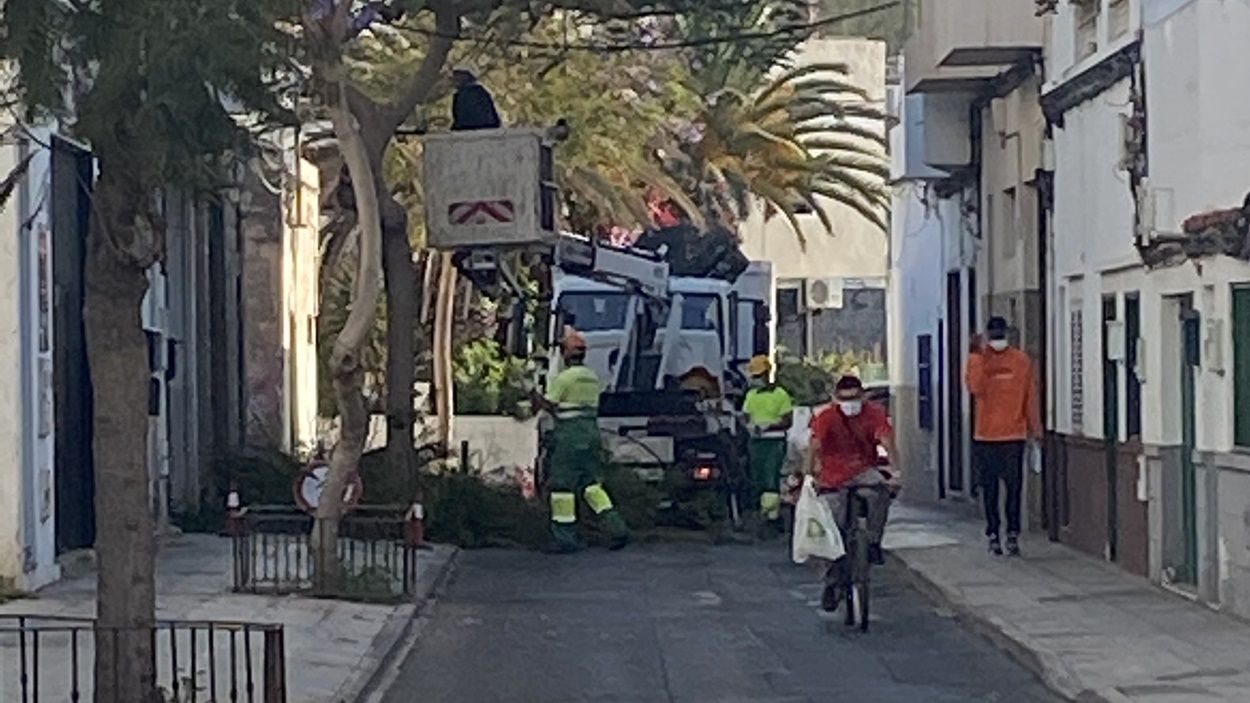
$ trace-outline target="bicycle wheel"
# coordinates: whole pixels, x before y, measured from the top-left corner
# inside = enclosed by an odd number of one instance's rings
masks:
[[[869,628],[869,604],[870,600],[869,596],[870,590],[866,579],[864,582],[856,585],[855,589],[856,615],[861,632],[868,632]]]
[[[847,627],[854,627],[856,623],[855,593],[855,583],[853,577],[848,576],[845,588],[845,617],[844,622]],[[848,563],[848,575],[850,566]]]
[[[854,607],[854,616],[848,621],[857,621],[862,632],[867,632],[869,628],[869,574],[870,564],[868,558],[868,537],[866,525],[860,524],[855,531],[854,540],[854,559],[852,563],[852,588],[848,590],[854,594],[852,602],[848,602],[848,607]]]

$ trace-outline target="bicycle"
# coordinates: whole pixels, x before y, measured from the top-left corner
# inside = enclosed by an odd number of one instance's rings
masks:
[[[860,494],[861,489],[878,492],[888,490],[887,486],[847,486],[846,519],[843,534],[846,564],[842,571],[844,575],[845,623],[848,627],[859,626],[861,632],[868,632],[870,619],[870,571],[872,565],[869,558],[868,498]]]

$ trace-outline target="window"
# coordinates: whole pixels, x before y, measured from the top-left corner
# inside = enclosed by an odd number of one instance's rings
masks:
[[[1233,288],[1233,325],[1234,363],[1234,444],[1240,447],[1250,447],[1250,285],[1241,285]]]
[[[684,296],[682,304],[682,329],[713,331],[720,329],[720,300],[717,295],[703,294],[692,294]]]
[[[1115,39],[1127,34],[1130,28],[1130,4],[1129,0],[1110,0],[1108,17],[1109,21],[1109,38]]]
[[[776,297],[777,320],[776,329],[777,346],[799,357],[804,357],[809,353],[808,334],[808,316],[806,312],[802,281],[788,280],[779,282]]]
[[[606,292],[600,293],[579,293],[564,293],[560,298],[559,307],[564,316],[564,322],[582,332],[589,332],[624,329],[629,299],[629,295],[625,293]]]
[[[1098,19],[1100,12],[1101,0],[1073,0],[1074,21],[1075,29],[1075,60],[1080,61],[1096,53],[1098,49]]]
[[[932,335],[925,334],[917,336],[917,403],[918,425],[921,429],[930,430],[934,429],[932,362]]]

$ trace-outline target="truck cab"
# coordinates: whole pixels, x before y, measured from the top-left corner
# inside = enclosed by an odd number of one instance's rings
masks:
[[[753,355],[766,352],[771,338],[767,302],[772,286],[770,264],[753,262],[735,282],[703,277],[671,277],[662,296],[558,270],[553,273],[553,337],[568,324],[583,334],[589,344],[586,362],[605,383],[600,409],[600,425],[613,462],[633,468],[643,478],[657,482],[672,474],[715,479],[738,469],[728,465],[741,453],[731,444],[742,437],[736,411],[746,383],[740,367]],[[693,372],[714,383],[714,394],[683,388],[682,380]],[[548,374],[559,372],[558,355],[552,357]]]

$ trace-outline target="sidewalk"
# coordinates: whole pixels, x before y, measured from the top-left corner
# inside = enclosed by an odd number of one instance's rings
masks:
[[[241,595],[232,592],[231,540],[209,535],[186,535],[161,541],[157,568],[158,618],[173,620],[222,620],[280,624],[284,625],[288,703],[353,703],[380,666],[402,640],[416,614],[419,604],[379,605],[299,597]],[[34,596],[0,605],[0,615],[92,617],[95,609],[95,573],[51,585]],[[431,593],[451,563],[455,549],[441,546],[420,554],[418,561],[418,603]],[[0,700],[9,700],[3,686],[13,683],[17,659],[15,641],[0,641]],[[47,685],[65,685],[68,661],[56,663],[57,651],[49,651],[39,668],[53,672]]]
[[[1038,536],[1026,536],[1021,560],[989,557],[981,524],[937,509],[900,505],[893,511],[885,547],[907,567],[922,585],[961,618],[970,622],[1036,672],[1055,692],[1077,701],[1176,703],[1250,700],[1250,625],[1163,591],[1139,578]]]

